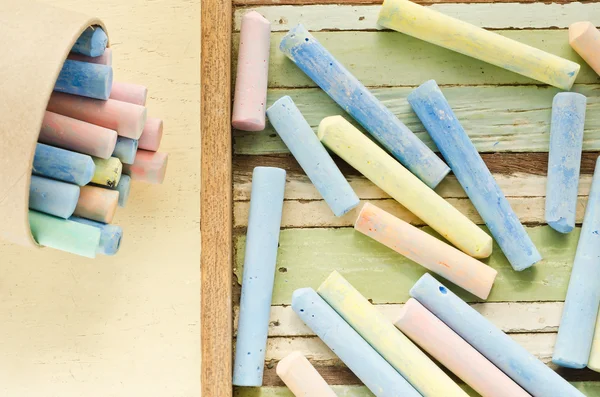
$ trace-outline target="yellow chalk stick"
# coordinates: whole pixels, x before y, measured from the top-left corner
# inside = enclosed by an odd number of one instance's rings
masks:
[[[112,157],[108,159],[104,159],[93,157],[93,159],[95,166],[95,173],[92,179],[92,183],[113,188],[117,186],[120,180],[123,166],[121,162],[118,158]]]

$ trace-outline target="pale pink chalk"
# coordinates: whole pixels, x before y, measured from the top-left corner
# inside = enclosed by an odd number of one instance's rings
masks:
[[[163,120],[156,118],[148,118],[147,120],[141,136],[138,141],[138,148],[141,149],[155,152],[159,149],[163,134]]]
[[[473,258],[423,231],[367,202],[362,209],[355,224],[355,229],[381,243],[433,272],[438,274],[482,299],[487,299],[497,274],[496,270]]]
[[[412,297],[403,307],[398,318],[395,322],[396,327],[429,354],[461,379],[483,397],[529,397],[531,396],[451,329]]]
[[[240,40],[232,120],[233,127],[240,130],[251,131],[262,131],[265,127],[265,119],[270,43],[270,35],[271,31],[269,21],[254,10],[242,16]]]
[[[80,190],[80,195],[74,214],[75,216],[92,220],[108,224],[112,222],[118,205],[119,192],[117,191],[94,186],[83,186]]]
[[[600,74],[600,31],[589,21],[572,23],[569,28],[569,42],[571,46],[588,64],[599,76]]]
[[[142,106],[145,106],[146,102],[147,96],[148,91],[146,87],[141,85],[129,83],[117,82],[113,82],[111,91],[110,95],[110,99],[118,100]]]
[[[164,181],[168,160],[168,154],[163,152],[154,152],[143,150],[138,150],[136,157],[132,165],[123,164],[123,173],[130,176],[131,179],[154,184],[160,184]]]
[[[305,357],[299,352],[296,351],[291,353],[279,362],[276,368],[276,372],[293,394],[297,397],[335,397],[337,396],[321,376]]]
[[[58,114],[52,112],[46,111],[44,117],[38,141],[42,143],[76,152],[86,154],[105,159],[110,158],[115,148],[117,137],[116,131]]]
[[[51,97],[47,107],[49,111],[67,116],[103,127],[114,130],[121,136],[137,140],[141,136],[147,117],[147,112],[145,107],[125,102],[109,99],[105,101],[61,93],[54,92]]]
[[[76,53],[71,53],[68,55],[68,59],[79,61],[105,65],[112,66],[112,51],[110,48],[106,48],[103,54],[97,57],[91,57]]]

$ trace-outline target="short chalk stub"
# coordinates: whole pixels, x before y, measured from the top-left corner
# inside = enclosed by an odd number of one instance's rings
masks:
[[[151,151],[155,152],[159,150],[163,135],[163,121],[158,118],[148,118],[146,122],[141,136],[138,141],[138,148],[144,150]]]
[[[119,159],[115,157],[112,157],[108,159],[103,159],[92,157],[95,167],[95,172],[91,182],[95,184],[112,188],[117,186],[120,180],[122,173],[123,165]]]
[[[108,44],[108,37],[102,28],[98,26],[90,26],[80,36],[72,47],[71,51],[77,53],[87,56],[94,57],[102,56]]]
[[[84,218],[107,224],[112,222],[118,206],[118,202],[119,192],[95,186],[83,186],[81,188],[79,200],[76,208],[73,214],[77,217]]]
[[[301,352],[296,351],[291,353],[280,361],[277,365],[276,370],[277,375],[282,379],[285,384],[296,397],[337,397],[337,396],[322,377]]]
[[[106,224],[83,218],[75,217],[70,217],[69,220],[94,227],[101,231],[101,235],[97,253],[103,255],[111,256],[116,254],[120,247],[123,235],[123,231],[120,226],[114,225]]]
[[[103,100],[107,100],[110,95],[113,82],[113,70],[111,66],[77,61],[67,59],[64,63],[55,84],[54,91],[81,96]]]
[[[582,21],[571,24],[569,28],[569,42],[571,46],[586,62],[599,76],[600,74],[600,31],[596,28],[592,22],[586,21]]]
[[[32,174],[81,186],[87,185],[93,178],[95,171],[95,166],[94,162],[90,156],[81,154],[39,143],[37,143],[33,164]]]
[[[34,210],[65,219],[69,218],[75,210],[80,194],[80,188],[76,185],[32,175],[31,178],[29,198],[29,208]]]
[[[130,103],[142,106],[146,105],[148,90],[145,86],[137,84],[120,82],[114,81],[112,84],[112,88],[110,92],[110,98],[116,100]]]

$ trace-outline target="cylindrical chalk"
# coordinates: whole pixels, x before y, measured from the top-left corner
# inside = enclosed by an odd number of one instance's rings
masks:
[[[55,113],[46,111],[44,117],[39,137],[39,142],[73,151],[101,158],[109,158],[114,151],[117,140],[117,135],[116,131]]]
[[[600,74],[600,31],[589,21],[572,23],[569,28],[569,42],[571,46],[599,76]]]
[[[270,22],[254,10],[245,14],[242,18],[240,33],[240,39],[234,101],[232,115],[232,126],[237,129],[248,131],[262,131],[265,127],[265,114],[268,79],[269,54],[270,50]]]
[[[552,369],[544,364],[465,302],[436,280],[429,274],[425,274],[417,282],[410,291],[410,295],[414,298],[467,342],[534,397],[586,397],[577,390]]]
[[[33,162],[33,174],[74,184],[81,186],[87,185],[93,178],[95,171],[95,164],[90,156],[38,143],[36,147],[36,150]]]
[[[321,45],[302,25],[297,25],[281,40],[280,49],[335,101],[357,121],[387,149],[390,153],[429,187],[434,188],[449,172],[448,166],[411,131],[360,82]]]
[[[318,135],[322,143],[409,210],[425,222],[462,251],[473,257],[480,258],[488,257],[492,251],[492,239],[481,229],[431,189],[341,116],[332,116],[322,120],[319,126]]]
[[[317,292],[340,316],[420,393],[425,397],[447,397],[454,396],[467,397],[466,393],[453,381],[443,371],[403,334],[397,330],[389,320],[382,314],[347,281],[335,270],[319,287]]]
[[[109,98],[111,91],[113,76],[113,71],[111,66],[77,61],[67,59],[64,63],[55,84],[54,91],[92,98],[105,100]]]
[[[76,207],[80,193],[80,188],[75,185],[32,175],[31,179],[29,201],[29,208],[34,210],[66,219],[72,215]]]
[[[291,353],[278,363],[276,369],[276,373],[283,381],[295,397],[337,397],[333,391],[321,376],[301,352],[296,351]]]
[[[93,157],[93,161],[95,165],[95,172],[91,181],[92,183],[113,188],[117,186],[120,180],[123,166],[121,162],[118,158],[114,157],[107,159],[102,159]]]
[[[548,174],[546,190],[546,197],[545,218],[548,225],[558,232],[565,233],[571,232],[575,226],[575,222],[579,181],[581,155],[583,140],[586,106],[586,96],[577,93],[565,92],[556,95],[553,101],[548,166]]]
[[[100,254],[110,256],[114,255],[118,252],[122,240],[123,232],[122,228],[120,226],[107,224],[102,223],[83,218],[75,217],[71,217],[69,220],[97,228],[101,231],[101,235],[97,253]]]
[[[481,157],[456,117],[450,106],[434,80],[430,80],[408,94],[407,99],[415,112],[420,119],[446,160],[473,204],[484,221],[513,268],[518,271],[524,270],[540,260],[541,256]]]
[[[147,98],[148,89],[144,86],[136,84],[119,82],[114,81],[112,85],[112,89],[110,92],[110,98],[112,99],[126,102],[142,106],[145,106]]]
[[[279,135],[330,208],[336,216],[342,216],[359,204],[359,199],[327,151],[323,146],[312,129],[289,96],[284,96],[274,103],[267,111],[268,119]]]
[[[68,54],[68,59],[79,61],[92,63],[101,64],[109,66],[112,66],[112,48],[106,48],[104,52],[100,56],[92,57],[72,52]]]
[[[55,249],[90,258],[95,258],[101,235],[101,231],[97,228],[30,210],[29,213],[29,222],[32,235],[38,244]]]
[[[412,397],[422,396],[380,355],[331,307],[311,288],[296,289],[292,296],[292,309],[311,330],[327,345],[366,386],[376,397],[389,397],[393,396]]]
[[[154,184],[161,184],[164,180],[168,163],[168,154],[161,152],[154,152],[142,150],[138,150],[134,163],[130,165],[127,164],[123,165],[123,172],[131,177],[131,179]]]
[[[76,208],[73,214],[77,217],[85,218],[106,224],[111,223],[115,214],[118,204],[119,192],[112,190],[94,186],[83,186],[81,188],[80,197]]]
[[[600,372],[600,316],[598,316],[596,322],[591,351],[588,362],[587,367],[593,371]]]
[[[73,52],[92,57],[96,57],[102,55],[106,48],[108,43],[108,37],[102,28],[98,26],[90,26],[82,33],[73,46],[71,50]]]
[[[378,23],[380,25],[480,60],[542,82],[567,90],[571,88],[580,69],[579,65],[573,62],[478,27],[435,11],[430,7],[422,6],[406,0],[385,0],[379,14]]]
[[[147,113],[145,107],[125,102],[109,99],[105,101],[73,95],[55,92],[51,96],[47,110],[117,131],[118,135],[138,140],[141,135],[146,121]]]
[[[531,396],[483,356],[417,301],[411,297],[404,305],[394,325],[430,355],[456,375],[483,397],[527,397]]]
[[[138,148],[138,140],[122,137],[118,137],[112,156],[119,159],[123,164],[133,164]]]
[[[233,376],[233,384],[237,386],[261,386],[262,384],[273,287],[283,204],[286,173],[283,169],[268,167],[256,167],[253,172],[250,206],[245,251],[240,308]]]
[[[600,164],[600,158],[596,160],[596,165],[578,244],[571,274],[552,361],[558,365],[571,368],[584,368],[588,364],[598,311],[600,303]]]
[[[127,175],[122,174],[119,182],[113,190],[117,190],[119,193],[119,199],[118,203],[119,207],[125,207],[130,193],[131,185],[131,177]]]
[[[362,209],[355,224],[355,229],[379,242],[419,264],[451,281],[455,284],[483,299],[487,299],[497,274],[496,270],[477,260],[423,231],[367,202]]]
[[[144,127],[142,134],[139,139],[137,148],[150,151],[158,151],[162,139],[163,133],[163,120],[156,118],[148,118]]]

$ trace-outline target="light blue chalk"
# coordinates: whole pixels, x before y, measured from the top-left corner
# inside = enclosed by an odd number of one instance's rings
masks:
[[[138,148],[138,140],[136,140],[124,137],[118,136],[114,152],[113,152],[112,156],[120,159],[123,164],[133,164]]]
[[[123,231],[121,227],[116,225],[102,223],[87,219],[72,216],[68,220],[95,227],[101,231],[99,246],[97,252],[99,254],[110,256],[115,255],[119,250],[123,235]]]
[[[103,29],[97,26],[92,27],[88,27],[80,36],[72,47],[71,51],[77,53],[92,57],[96,57],[103,54],[108,44],[108,38]]]
[[[33,163],[33,174],[78,185],[79,186],[87,185],[91,180],[95,171],[95,164],[90,156],[81,154],[39,143],[38,142]]]
[[[41,212],[65,219],[69,218],[75,210],[79,198],[80,192],[79,186],[33,175],[31,178],[29,200],[29,209],[35,210]]]
[[[322,46],[302,25],[296,25],[282,40],[280,44],[280,50],[287,56],[334,100],[385,147],[393,156],[431,188],[435,188],[439,183],[450,171],[447,165],[412,132],[359,81]]]
[[[72,60],[66,60],[63,65],[55,84],[54,91],[97,99],[105,100],[109,99],[110,94],[112,87],[113,75],[113,71],[112,67],[107,65],[90,63]]]
[[[268,167],[256,167],[253,172],[251,197],[246,242],[239,318],[233,376],[233,384],[237,386],[261,386],[262,382],[271,304],[283,203],[286,173],[283,169]]]
[[[558,365],[570,368],[586,368],[589,359],[600,302],[600,160],[597,160],[591,188],[574,261],[552,361]]]
[[[535,263],[541,260],[541,256],[503,194],[492,175],[453,112],[449,104],[434,80],[430,80],[411,92],[408,97],[408,101],[448,163],[450,167],[510,263],[515,270],[520,271],[530,267]]]
[[[546,197],[545,219],[549,226],[561,233],[570,233],[575,226],[575,222],[583,138],[586,108],[586,96],[571,92],[564,92],[556,95],[553,101],[550,140]]]
[[[302,320],[346,365],[365,385],[376,397],[420,397],[421,395],[378,353],[331,307],[311,288],[303,288],[295,290],[292,296],[292,307],[295,312]]]
[[[426,272],[417,282],[410,291],[410,295],[418,301],[483,355],[534,397],[586,397],[549,367],[544,364],[465,302]]]
[[[335,215],[340,217],[359,204],[359,199],[331,157],[292,100],[289,96],[284,96],[275,102],[266,112],[269,120],[284,142]]]
[[[125,207],[129,197],[131,186],[131,177],[127,175],[122,174],[119,182],[116,187],[112,188],[112,190],[116,190],[119,192],[119,196],[118,203],[119,207]]]

